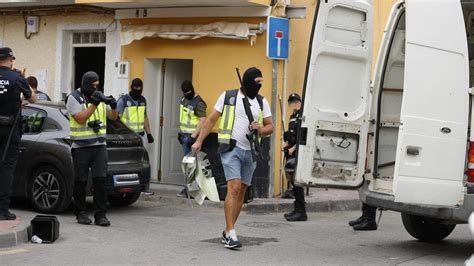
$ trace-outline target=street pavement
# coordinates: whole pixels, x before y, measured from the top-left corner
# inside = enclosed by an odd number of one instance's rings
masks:
[[[379,230],[370,232],[355,232],[347,225],[347,221],[360,215],[359,211],[309,212],[309,221],[293,223],[284,221],[281,213],[242,213],[237,226],[237,232],[244,246],[240,251],[226,250],[220,242],[221,231],[224,227],[223,210],[215,207],[198,206],[155,201],[141,200],[132,206],[123,208],[112,208],[107,214],[113,226],[106,228],[93,225],[86,226],[77,224],[71,211],[58,216],[61,223],[59,240],[52,244],[24,244],[16,247],[0,250],[0,265],[82,265],[86,264],[115,265],[123,264],[168,265],[200,264],[211,265],[277,265],[308,265],[331,264],[349,265],[384,264],[462,264],[474,250],[473,240],[466,225],[459,225],[445,241],[436,244],[422,243],[415,240],[403,229],[399,213],[384,212]],[[26,208],[13,210],[23,217],[32,217],[36,215]]]

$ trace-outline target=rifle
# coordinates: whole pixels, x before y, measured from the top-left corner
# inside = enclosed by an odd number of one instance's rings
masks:
[[[21,108],[20,108],[15,117],[15,119],[11,129],[10,129],[6,144],[6,145],[1,158],[1,162],[4,162],[5,160],[6,155],[8,151],[11,141],[11,140],[14,130],[19,130],[17,129],[16,128],[21,112]]]
[[[248,134],[246,136],[250,143],[253,161],[256,161],[264,159],[263,158],[259,141],[258,131],[257,130],[253,130]],[[244,95],[243,101],[243,105],[250,124],[254,123],[254,118],[250,107],[250,103],[244,86],[243,85],[242,79],[240,73],[239,68],[236,68],[236,70],[241,86],[242,91]]]

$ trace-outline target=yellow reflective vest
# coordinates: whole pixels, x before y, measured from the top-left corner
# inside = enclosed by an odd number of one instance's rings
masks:
[[[191,134],[196,130],[199,123],[199,117],[195,114],[195,110],[198,104],[202,99],[200,96],[196,96],[191,101],[190,100],[186,106],[184,104],[185,98],[183,97],[180,104],[180,132],[182,133],[186,133]]]
[[[81,124],[76,121],[72,115],[70,115],[70,137],[72,141],[79,140],[90,140],[94,139],[105,138],[106,136],[107,109],[105,103],[100,103],[93,114],[89,118],[84,124]],[[83,97],[82,93],[76,90],[70,96],[74,97],[82,106],[82,111],[87,110],[88,106]],[[104,125],[100,128],[99,132],[95,132],[92,128],[88,126],[89,122],[93,122],[94,121],[100,121]]]
[[[233,149],[236,143],[236,142],[232,137],[232,133],[235,117],[235,112],[236,102],[239,90],[237,89],[235,90],[229,90],[225,92],[224,106],[223,111],[221,115],[219,128],[218,135],[219,148],[219,152],[223,152],[228,151]],[[260,107],[259,118],[259,123],[263,126],[263,96],[257,95],[256,97]]]
[[[128,127],[133,130],[137,133],[143,133],[144,131],[145,112],[146,108],[146,102],[144,97],[140,97],[137,104],[129,95],[125,95],[121,100],[124,101],[124,110],[120,118],[123,123]]]

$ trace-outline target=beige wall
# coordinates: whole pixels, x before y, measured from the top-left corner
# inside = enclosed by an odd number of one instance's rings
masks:
[[[38,34],[32,35],[30,39],[26,39],[24,35],[24,22],[23,17],[14,17],[0,16],[0,46],[8,46],[13,49],[16,58],[15,67],[21,69],[26,68],[26,75],[35,75],[36,71],[42,69],[47,70],[47,93],[54,98],[55,74],[56,70],[57,46],[57,30],[59,24],[94,23],[110,23],[114,20],[111,16],[97,15],[75,15],[73,16],[42,16],[40,20],[40,29]]]

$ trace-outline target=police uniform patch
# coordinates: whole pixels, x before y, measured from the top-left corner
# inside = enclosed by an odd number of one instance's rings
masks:
[[[129,108],[131,105],[132,105],[130,101],[126,101],[128,102],[126,103]]]
[[[235,105],[235,99],[236,101],[235,97],[231,97],[229,100],[229,102],[231,105]]]
[[[0,94],[4,94],[8,92],[8,89],[7,88],[3,88],[1,89],[0,90]]]

